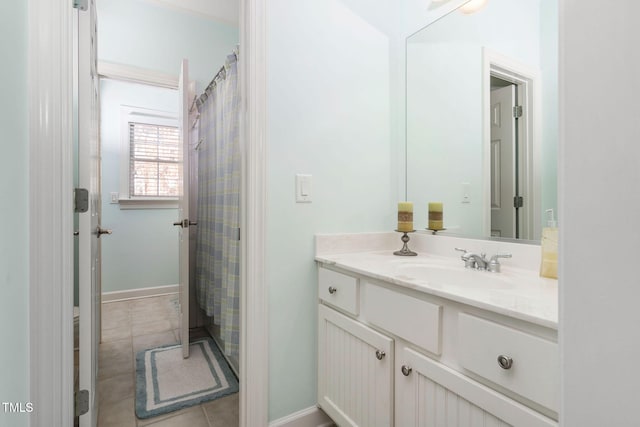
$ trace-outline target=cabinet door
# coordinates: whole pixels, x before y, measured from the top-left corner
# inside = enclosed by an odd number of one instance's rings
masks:
[[[546,427],[557,426],[556,422],[461,374],[441,364],[406,347],[400,347],[396,354],[396,425],[406,427],[469,427],[473,426],[496,427],[514,426],[523,427]]]
[[[393,425],[393,390],[392,386],[393,362],[393,340],[325,306],[319,305],[319,349],[318,372],[318,404],[339,426],[388,427]]]

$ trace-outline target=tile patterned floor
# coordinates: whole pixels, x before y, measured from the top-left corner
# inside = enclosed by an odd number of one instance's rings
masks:
[[[160,416],[143,420],[137,419],[134,410],[135,380],[135,352],[145,349],[178,342],[178,320],[176,308],[176,295],[163,296],[116,302],[104,303],[102,311],[102,342],[100,346],[99,361],[100,365],[98,382],[99,398],[99,412],[98,427],[176,427],[180,426],[199,427],[235,427],[239,425],[238,393],[196,406]],[[191,334],[192,339],[208,336],[205,330],[201,330]]]

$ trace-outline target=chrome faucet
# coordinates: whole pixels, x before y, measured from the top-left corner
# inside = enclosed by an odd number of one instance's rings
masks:
[[[498,260],[500,258],[511,258],[512,254],[495,254],[487,261],[485,252],[479,255],[461,248],[455,248],[456,251],[464,252],[462,253],[461,258],[465,263],[465,267],[493,272],[500,272],[500,264]]]

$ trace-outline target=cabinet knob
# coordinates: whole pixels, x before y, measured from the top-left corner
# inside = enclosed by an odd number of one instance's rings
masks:
[[[335,294],[337,291],[338,290],[334,287],[333,286],[329,286],[328,290],[330,294]]]
[[[497,359],[499,366],[503,369],[507,370],[511,368],[513,364],[513,360],[511,357],[503,355],[499,355]]]
[[[386,355],[386,353],[385,352],[380,350],[376,350],[375,354],[377,359],[380,360],[382,360]]]
[[[403,365],[401,368],[401,371],[404,376],[409,376],[412,371],[412,369],[411,367],[407,365]]]

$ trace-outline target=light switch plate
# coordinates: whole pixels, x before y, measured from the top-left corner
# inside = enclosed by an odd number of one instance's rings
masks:
[[[115,204],[119,203],[119,193],[117,192],[111,192],[110,195],[110,202],[111,204]]]
[[[470,184],[466,182],[462,182],[462,196],[461,203],[466,204],[471,203],[470,194]]]
[[[310,203],[312,200],[312,175],[304,174],[296,174],[295,186],[296,196],[296,203]]]

